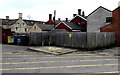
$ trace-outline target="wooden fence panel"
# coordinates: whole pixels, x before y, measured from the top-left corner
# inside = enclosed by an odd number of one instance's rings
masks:
[[[78,47],[85,47],[86,45],[86,33],[82,33],[76,32],[77,33],[71,32],[63,32],[65,33],[61,32],[60,33],[56,33],[55,35],[56,37],[56,41],[55,41],[57,46],[71,47],[75,48]]]
[[[112,32],[88,32],[87,35],[87,48],[99,48],[103,47],[108,46],[115,43],[115,34]]]
[[[37,47],[38,45],[42,46],[42,33],[38,33],[35,35],[33,35],[37,37],[35,37],[36,39],[36,43]]]
[[[57,41],[56,38],[55,33],[50,33],[52,32],[48,33],[49,40],[48,38],[49,42],[48,41],[49,45],[55,45],[55,41]]]
[[[67,44],[68,42],[67,38],[68,40],[68,35],[69,34],[65,33],[63,35],[64,40],[63,45],[65,47],[66,47],[69,45]]]

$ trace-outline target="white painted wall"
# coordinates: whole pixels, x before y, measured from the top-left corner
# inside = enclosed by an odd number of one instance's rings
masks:
[[[17,33],[26,33],[28,30],[28,25],[22,20],[24,19],[19,18],[11,27],[11,31],[15,31]],[[26,30],[26,31],[25,32],[25,30]]]
[[[35,24],[34,24],[30,30],[29,29],[28,33],[33,32],[42,32],[42,29]]]

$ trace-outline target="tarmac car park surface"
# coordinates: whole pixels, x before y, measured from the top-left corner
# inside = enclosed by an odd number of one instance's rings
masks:
[[[28,46],[21,46],[11,45],[3,44],[2,47],[2,56],[0,59],[1,61],[2,59],[2,63],[0,63],[2,65],[2,69],[0,69],[2,72],[3,73],[118,73],[118,67],[120,64],[118,62],[119,58],[119,55],[114,56],[120,49],[120,47],[117,47],[112,49],[108,49],[102,52],[92,51],[79,51],[67,54],[59,55],[58,56],[45,53],[33,51],[29,51],[28,48]],[[111,53],[114,52],[115,54]]]

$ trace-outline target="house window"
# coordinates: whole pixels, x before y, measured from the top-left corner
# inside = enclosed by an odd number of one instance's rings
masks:
[[[16,32],[18,28],[19,27],[16,27]]]
[[[81,27],[83,27],[85,23],[83,22],[78,22],[77,24]]]
[[[27,28],[25,28],[25,33],[27,30]]]
[[[35,25],[34,30],[36,30],[36,26]]]
[[[79,22],[76,24],[80,25],[84,25],[84,22]]]
[[[106,17],[106,23],[112,23],[112,17]]]

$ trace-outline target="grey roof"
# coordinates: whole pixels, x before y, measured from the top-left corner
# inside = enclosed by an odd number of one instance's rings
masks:
[[[2,19],[2,25],[11,25],[15,23],[18,19]]]
[[[35,24],[39,27],[44,31],[50,31],[54,29],[54,25],[41,24],[37,24],[39,23]]]
[[[41,21],[37,21],[31,20],[24,20],[26,19],[22,20],[28,25],[32,26],[36,23],[44,24],[43,23],[45,22]]]
[[[55,20],[55,24],[57,25],[62,21],[59,20]]]
[[[64,29],[55,29],[49,32],[55,32],[53,33],[58,32],[68,32]]]
[[[63,22],[70,27],[71,28],[73,29],[71,30],[79,30],[83,29],[81,26],[76,23],[67,22]]]
[[[2,25],[12,25],[19,19],[2,19]],[[27,25],[32,26],[36,23],[44,24],[43,23],[45,22],[41,21],[28,20],[23,19],[23,20]]]

